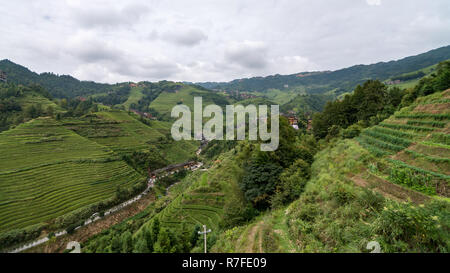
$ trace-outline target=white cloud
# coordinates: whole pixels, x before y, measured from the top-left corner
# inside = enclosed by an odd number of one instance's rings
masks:
[[[0,59],[7,58],[38,72],[50,71],[60,74],[73,74],[81,79],[114,82],[132,80],[226,81],[238,78],[276,74],[291,74],[309,70],[331,70],[362,63],[372,63],[405,57],[450,44],[450,40],[446,34],[450,32],[450,6],[447,0],[424,1],[420,0],[400,1],[369,0],[365,1],[285,0],[270,1],[248,0],[189,0],[156,1],[134,0],[127,1],[83,0],[52,1],[48,0],[18,1],[4,1],[0,16],[0,37],[8,37],[0,40]]]
[[[138,22],[143,17],[151,11],[146,5],[140,4],[131,4],[118,8],[107,4],[96,5],[96,2],[91,2],[91,5],[80,4],[71,5],[73,18],[81,27],[89,29],[98,27],[107,28],[116,28],[122,26],[130,26]]]
[[[189,29],[185,30],[171,31],[163,34],[162,37],[165,40],[173,43],[178,45],[187,46],[192,46],[196,45],[205,40],[207,40],[208,36],[201,31],[202,30],[196,29]],[[155,32],[153,32],[149,35],[155,37]]]
[[[229,45],[225,52],[225,58],[228,62],[239,65],[245,68],[254,69],[263,69],[267,64],[267,48],[263,42],[257,41],[249,41],[247,40],[242,42],[234,42]]]
[[[366,0],[367,4],[371,6],[377,6],[381,5],[381,0]]]

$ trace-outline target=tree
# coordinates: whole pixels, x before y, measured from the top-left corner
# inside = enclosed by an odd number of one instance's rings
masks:
[[[33,118],[37,117],[37,110],[35,106],[33,105],[29,105],[31,106],[27,106],[25,110],[25,116],[29,118]]]
[[[147,248],[149,252],[153,252],[153,246],[157,238],[157,234],[156,237],[153,237],[151,229],[149,227],[145,227],[143,232],[144,234],[144,238],[147,244]]]
[[[199,235],[200,236],[198,232],[201,231],[201,226],[198,224],[196,224],[193,231],[192,231],[190,239],[190,243],[193,248],[197,243],[199,239]]]
[[[155,238],[154,240],[157,241],[155,239],[158,238],[158,237],[160,230],[160,223],[158,218],[157,218],[152,222],[151,227],[151,234],[152,238]]]
[[[172,246],[171,248],[171,243],[169,235],[169,231],[165,228],[161,228],[157,238],[158,238],[154,246],[154,252],[157,253],[170,253]]]
[[[189,253],[192,246],[191,243],[190,239],[191,233],[190,235],[190,230],[183,221],[181,228],[181,232],[180,232],[177,240],[180,246],[179,247],[180,252],[185,253]]]
[[[121,237],[122,247],[122,253],[131,253],[133,249],[132,235],[130,231],[127,231],[123,233]]]
[[[255,162],[251,162],[245,169],[246,171],[241,183],[240,184],[241,189],[244,193],[246,199],[252,202],[255,207],[259,209],[264,209],[268,207],[269,203],[270,197],[275,191],[276,185],[278,181],[278,176],[282,171],[282,167],[276,164],[271,163],[259,164]]]
[[[138,238],[136,243],[135,244],[134,248],[133,253],[148,253],[150,252],[148,248],[148,244],[145,238]]]
[[[120,253],[120,252],[122,248],[121,240],[119,236],[117,235],[113,235],[113,237],[111,241],[111,249],[113,253]]]
[[[302,159],[297,159],[288,169],[284,170],[280,177],[280,182],[277,186],[275,194],[271,200],[272,207],[278,207],[289,203],[293,201],[298,198],[303,191],[308,180],[310,178],[311,172],[310,164]]]
[[[54,110],[52,106],[48,106],[46,112],[50,117],[53,117],[54,113]]]

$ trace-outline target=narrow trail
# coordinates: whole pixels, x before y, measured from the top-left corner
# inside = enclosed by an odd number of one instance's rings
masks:
[[[238,252],[249,253],[262,253],[264,252],[262,248],[262,222],[258,222],[251,226],[250,229],[242,233],[238,240],[237,240],[235,244],[235,248]]]
[[[253,253],[254,251],[255,238],[258,232],[259,228],[259,223],[257,224],[255,224],[250,231],[247,237],[247,245],[245,248],[244,252],[247,253]]]

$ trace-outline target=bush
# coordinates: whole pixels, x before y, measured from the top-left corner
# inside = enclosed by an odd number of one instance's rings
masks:
[[[356,123],[343,130],[342,131],[342,137],[345,138],[353,138],[358,136],[363,128],[362,127],[362,126]]]
[[[311,175],[310,164],[301,159],[297,159],[288,169],[284,170],[280,177],[280,181],[277,186],[275,195],[272,197],[271,201],[272,207],[279,207],[293,201],[298,198],[303,191],[306,184]]]
[[[409,203],[402,203],[390,202],[382,211],[374,224],[374,232],[381,236],[383,243],[383,248],[385,248],[390,252],[447,252],[450,250],[449,231],[450,226],[449,217],[450,208],[449,203],[435,201],[425,206],[415,206]]]
[[[33,225],[26,228],[18,229],[13,230],[3,233],[0,234],[0,249],[3,249],[15,246],[16,245],[24,242],[33,240],[39,237],[41,233],[41,231],[47,226],[43,224],[35,224],[37,225]]]
[[[343,205],[350,202],[351,201],[355,198],[352,187],[344,184],[338,183],[340,184],[335,184],[331,192],[332,197],[339,203],[337,204]]]

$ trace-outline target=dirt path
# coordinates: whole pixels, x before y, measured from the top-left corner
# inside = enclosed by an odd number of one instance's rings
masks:
[[[260,229],[258,238],[258,253],[264,253],[262,246],[263,231],[264,230]]]
[[[251,227],[250,231],[247,232],[242,234],[237,243],[237,250],[241,251],[245,253],[254,253],[256,252],[263,253],[262,244],[262,231],[261,226],[262,222],[258,222]],[[241,246],[241,242],[245,236],[247,240],[246,239],[245,245]]]
[[[34,253],[46,253],[63,252],[70,241],[76,241],[81,243],[85,241],[89,238],[112,226],[121,222],[126,219],[135,215],[145,209],[149,204],[155,200],[155,196],[150,193],[144,197],[123,209],[104,217],[101,219],[86,226],[84,226],[78,229],[72,234],[59,237],[41,245],[32,248],[23,252]]]

